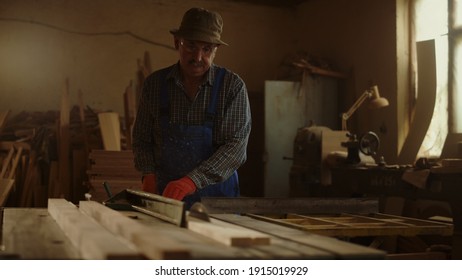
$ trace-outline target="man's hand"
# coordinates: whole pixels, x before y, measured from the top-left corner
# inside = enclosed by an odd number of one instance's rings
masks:
[[[178,180],[169,182],[166,187],[162,196],[182,201],[185,196],[192,194],[196,191],[196,187],[194,182],[188,177],[184,177]]]
[[[155,174],[147,174],[143,176],[142,186],[142,190],[146,192],[157,194],[158,190],[157,187]]]

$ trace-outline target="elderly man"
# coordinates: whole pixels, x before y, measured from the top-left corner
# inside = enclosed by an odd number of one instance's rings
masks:
[[[213,64],[218,48],[226,43],[221,40],[223,21],[218,13],[200,8],[192,8],[185,13],[179,28],[170,31],[174,37],[174,45],[179,55],[179,61],[172,66],[156,71],[145,79],[133,131],[133,147],[136,168],[143,173],[143,191],[160,194],[166,197],[185,201],[187,208],[204,196],[219,197],[235,197],[240,195],[237,170],[246,161],[246,150],[251,127],[251,116],[247,90],[244,82],[238,75],[227,69]]]

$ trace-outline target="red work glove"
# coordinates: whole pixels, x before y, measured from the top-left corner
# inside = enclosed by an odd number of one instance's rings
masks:
[[[196,191],[196,186],[194,182],[188,177],[184,177],[178,180],[169,182],[166,187],[163,193],[163,196],[181,201],[186,196],[192,194]]]
[[[146,192],[157,194],[157,187],[155,174],[147,174],[143,176],[142,186],[142,190]]]

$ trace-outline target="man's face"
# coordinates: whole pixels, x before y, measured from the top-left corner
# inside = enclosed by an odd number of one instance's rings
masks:
[[[208,70],[213,62],[218,45],[199,41],[193,41],[180,38],[175,38],[175,47],[179,50],[180,58],[180,65],[184,75],[191,78],[202,77]]]

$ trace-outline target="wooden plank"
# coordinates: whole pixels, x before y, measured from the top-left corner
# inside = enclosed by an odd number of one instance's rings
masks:
[[[143,73],[145,78],[150,74],[152,73],[152,69],[150,55],[148,51],[145,51],[143,58]]]
[[[106,182],[110,185],[111,189],[113,187],[120,187],[137,189],[141,190],[141,184],[140,179],[136,179],[136,180],[129,178],[118,178],[106,176],[99,176],[90,179],[90,182],[92,186],[102,186],[103,183]]]
[[[79,88],[78,94],[79,114],[81,129],[84,142],[84,150],[86,155],[88,154],[90,149],[89,146],[88,136],[87,129],[85,123],[85,116],[84,107],[83,94],[81,90]]]
[[[90,158],[95,157],[99,157],[108,156],[113,157],[113,156],[132,157],[133,159],[133,151],[131,150],[127,150],[113,151],[107,150],[93,149],[90,154]]]
[[[384,215],[377,213],[372,213],[367,215],[356,215],[348,214],[308,216],[304,215],[290,214],[281,218],[267,217],[260,215],[248,214],[253,218],[272,223],[299,229],[326,236],[343,237],[374,236],[396,236],[439,235],[452,235],[452,226],[447,224],[423,220],[402,217],[398,216]]]
[[[116,151],[120,151],[121,149],[120,123],[119,117],[118,113],[112,112],[105,112],[100,114],[99,112],[98,117],[103,143],[105,150]]]
[[[140,179],[141,179],[141,173],[138,171],[134,169],[129,169],[125,166],[97,166],[93,165],[90,170],[87,171],[87,174],[92,174],[96,175],[101,174],[113,174],[114,176],[123,177],[136,177]]]
[[[70,193],[70,127],[69,129],[70,121],[70,107],[69,84],[69,79],[66,79],[65,84],[65,88],[63,93],[61,97],[60,114],[60,120],[58,130],[59,134],[58,143],[58,181],[59,183],[53,193],[53,197],[63,197],[69,199]]]
[[[32,207],[32,197],[35,186],[38,182],[37,181],[38,173],[36,161],[35,151],[31,151],[30,156],[28,161],[28,165],[25,172],[26,172],[21,195],[20,204],[19,202],[20,207]]]
[[[18,147],[12,163],[11,169],[7,178],[10,179],[14,178],[16,171],[16,169],[18,165],[20,158],[22,155],[23,148],[22,147]]]
[[[6,171],[7,171],[10,165],[11,160],[12,160],[15,149],[14,147],[11,147],[7,155],[2,164],[2,169],[0,173],[0,178],[4,178],[5,174],[6,176]]]
[[[13,147],[20,148],[18,147],[22,147],[24,149],[22,150],[29,151],[30,149],[30,144],[26,142],[5,141],[0,141],[0,150],[9,150]]]
[[[9,115],[11,111],[9,110],[5,110],[7,111],[0,112],[0,133],[1,133],[7,121]]]
[[[39,259],[44,260],[81,259],[80,254],[60,228],[48,212],[46,208],[18,208],[3,208],[3,220],[2,237],[4,248],[4,253],[17,256],[17,258],[29,260],[34,260]]]
[[[92,150],[89,155],[89,167],[86,171],[90,188],[90,192],[94,200],[101,202],[105,201],[108,198],[104,189],[102,184],[106,181],[112,190],[113,194],[129,188],[141,190],[141,174],[134,166],[134,156],[131,150],[112,151],[100,150]]]
[[[311,74],[321,75],[326,76],[337,78],[344,79],[348,76],[347,75],[340,72],[335,71],[328,69],[321,68],[317,66],[311,64],[302,58],[301,60],[291,63],[295,66],[303,69]]]
[[[306,198],[260,198],[241,197],[237,198],[217,197],[205,197],[200,201],[207,209],[208,213],[247,213],[266,214],[305,213],[339,213],[343,212],[354,213],[370,213],[378,211],[378,200],[371,198],[316,198],[312,197]]]
[[[189,250],[171,240],[167,235],[161,234],[154,228],[150,228],[143,225],[122,215],[122,214],[103,205],[94,201],[80,201],[79,204],[80,211],[95,219],[104,227],[115,235],[120,235],[134,244],[140,252],[141,252],[150,259],[190,259],[190,254]]]
[[[48,211],[72,243],[80,252],[82,258],[91,260],[112,259],[138,259],[142,258],[141,254],[130,244],[113,235],[94,220],[88,216],[80,212],[78,208],[73,204],[64,199],[48,199]]]
[[[111,166],[109,167],[124,166],[126,169],[131,170],[135,170],[133,157],[131,158],[122,158],[112,157],[104,158],[100,158],[92,159],[90,156],[90,162],[92,165],[90,169],[97,166]]]
[[[8,198],[9,194],[11,191],[15,181],[14,179],[6,179],[0,178],[0,207],[2,207],[5,205]]]
[[[58,173],[59,175],[59,169],[58,162],[56,161],[51,161],[50,164],[49,174],[48,193],[48,197],[54,197],[55,190],[57,189],[57,185],[59,182]]]
[[[225,245],[203,235],[191,231],[185,228],[178,227],[145,214],[132,211],[124,211],[120,213],[133,218],[137,221],[150,227],[154,227],[162,234],[166,235],[175,240],[175,242],[184,246],[190,250],[192,259],[278,259],[333,259],[334,255],[328,252],[294,242],[271,236],[271,244],[267,245],[256,245],[248,247],[235,247]]]
[[[127,148],[131,150],[132,144],[132,129],[136,114],[136,99],[135,94],[133,90],[133,81],[131,80],[129,84],[126,88],[124,95],[124,115],[126,128]]]
[[[19,178],[19,181],[15,179],[16,175],[16,170],[19,164],[22,154],[24,147],[23,145],[18,145],[12,144],[7,146],[9,150],[7,157],[3,160],[2,167],[0,174],[1,183],[0,184],[0,207],[5,205],[15,183],[20,184],[21,178]],[[5,144],[5,142],[2,143]]]
[[[387,260],[443,260],[448,259],[448,255],[443,252],[417,252],[415,253],[408,253],[388,254],[387,256]]]
[[[74,149],[72,152],[72,190],[74,201],[78,201],[84,199],[84,195],[88,190],[81,184],[87,180],[87,176],[85,175],[87,167],[88,157],[88,152],[83,147],[79,149]]]
[[[243,216],[232,214],[211,214],[211,217],[252,229],[274,236],[309,246],[333,255],[337,259],[385,259],[385,252],[383,251],[358,245],[351,243],[341,241],[336,239],[307,232],[279,225],[257,220],[247,216]]]
[[[16,174],[16,169],[19,163],[19,161],[21,157],[23,148],[21,147],[17,148],[13,146],[9,151],[9,152],[3,163],[0,179],[6,179],[13,180]],[[0,193],[4,193],[6,195],[5,196],[9,194],[11,186],[9,181],[3,181],[5,189],[3,192],[0,188]]]
[[[195,218],[189,215],[188,217],[187,224],[188,229],[192,231],[203,235],[215,240],[228,246],[239,246],[243,247],[255,245],[266,245],[270,244],[270,238],[267,234],[263,234],[259,232],[224,222],[214,219],[212,219],[208,222]]]
[[[387,214],[379,213],[374,213],[372,218],[375,218],[401,224],[401,223],[406,225],[410,227],[414,227],[416,231],[414,234],[416,235],[421,234],[425,234],[432,235],[430,234],[443,235],[447,236],[453,234],[454,227],[452,223],[438,221],[419,219],[410,217],[406,217]]]

